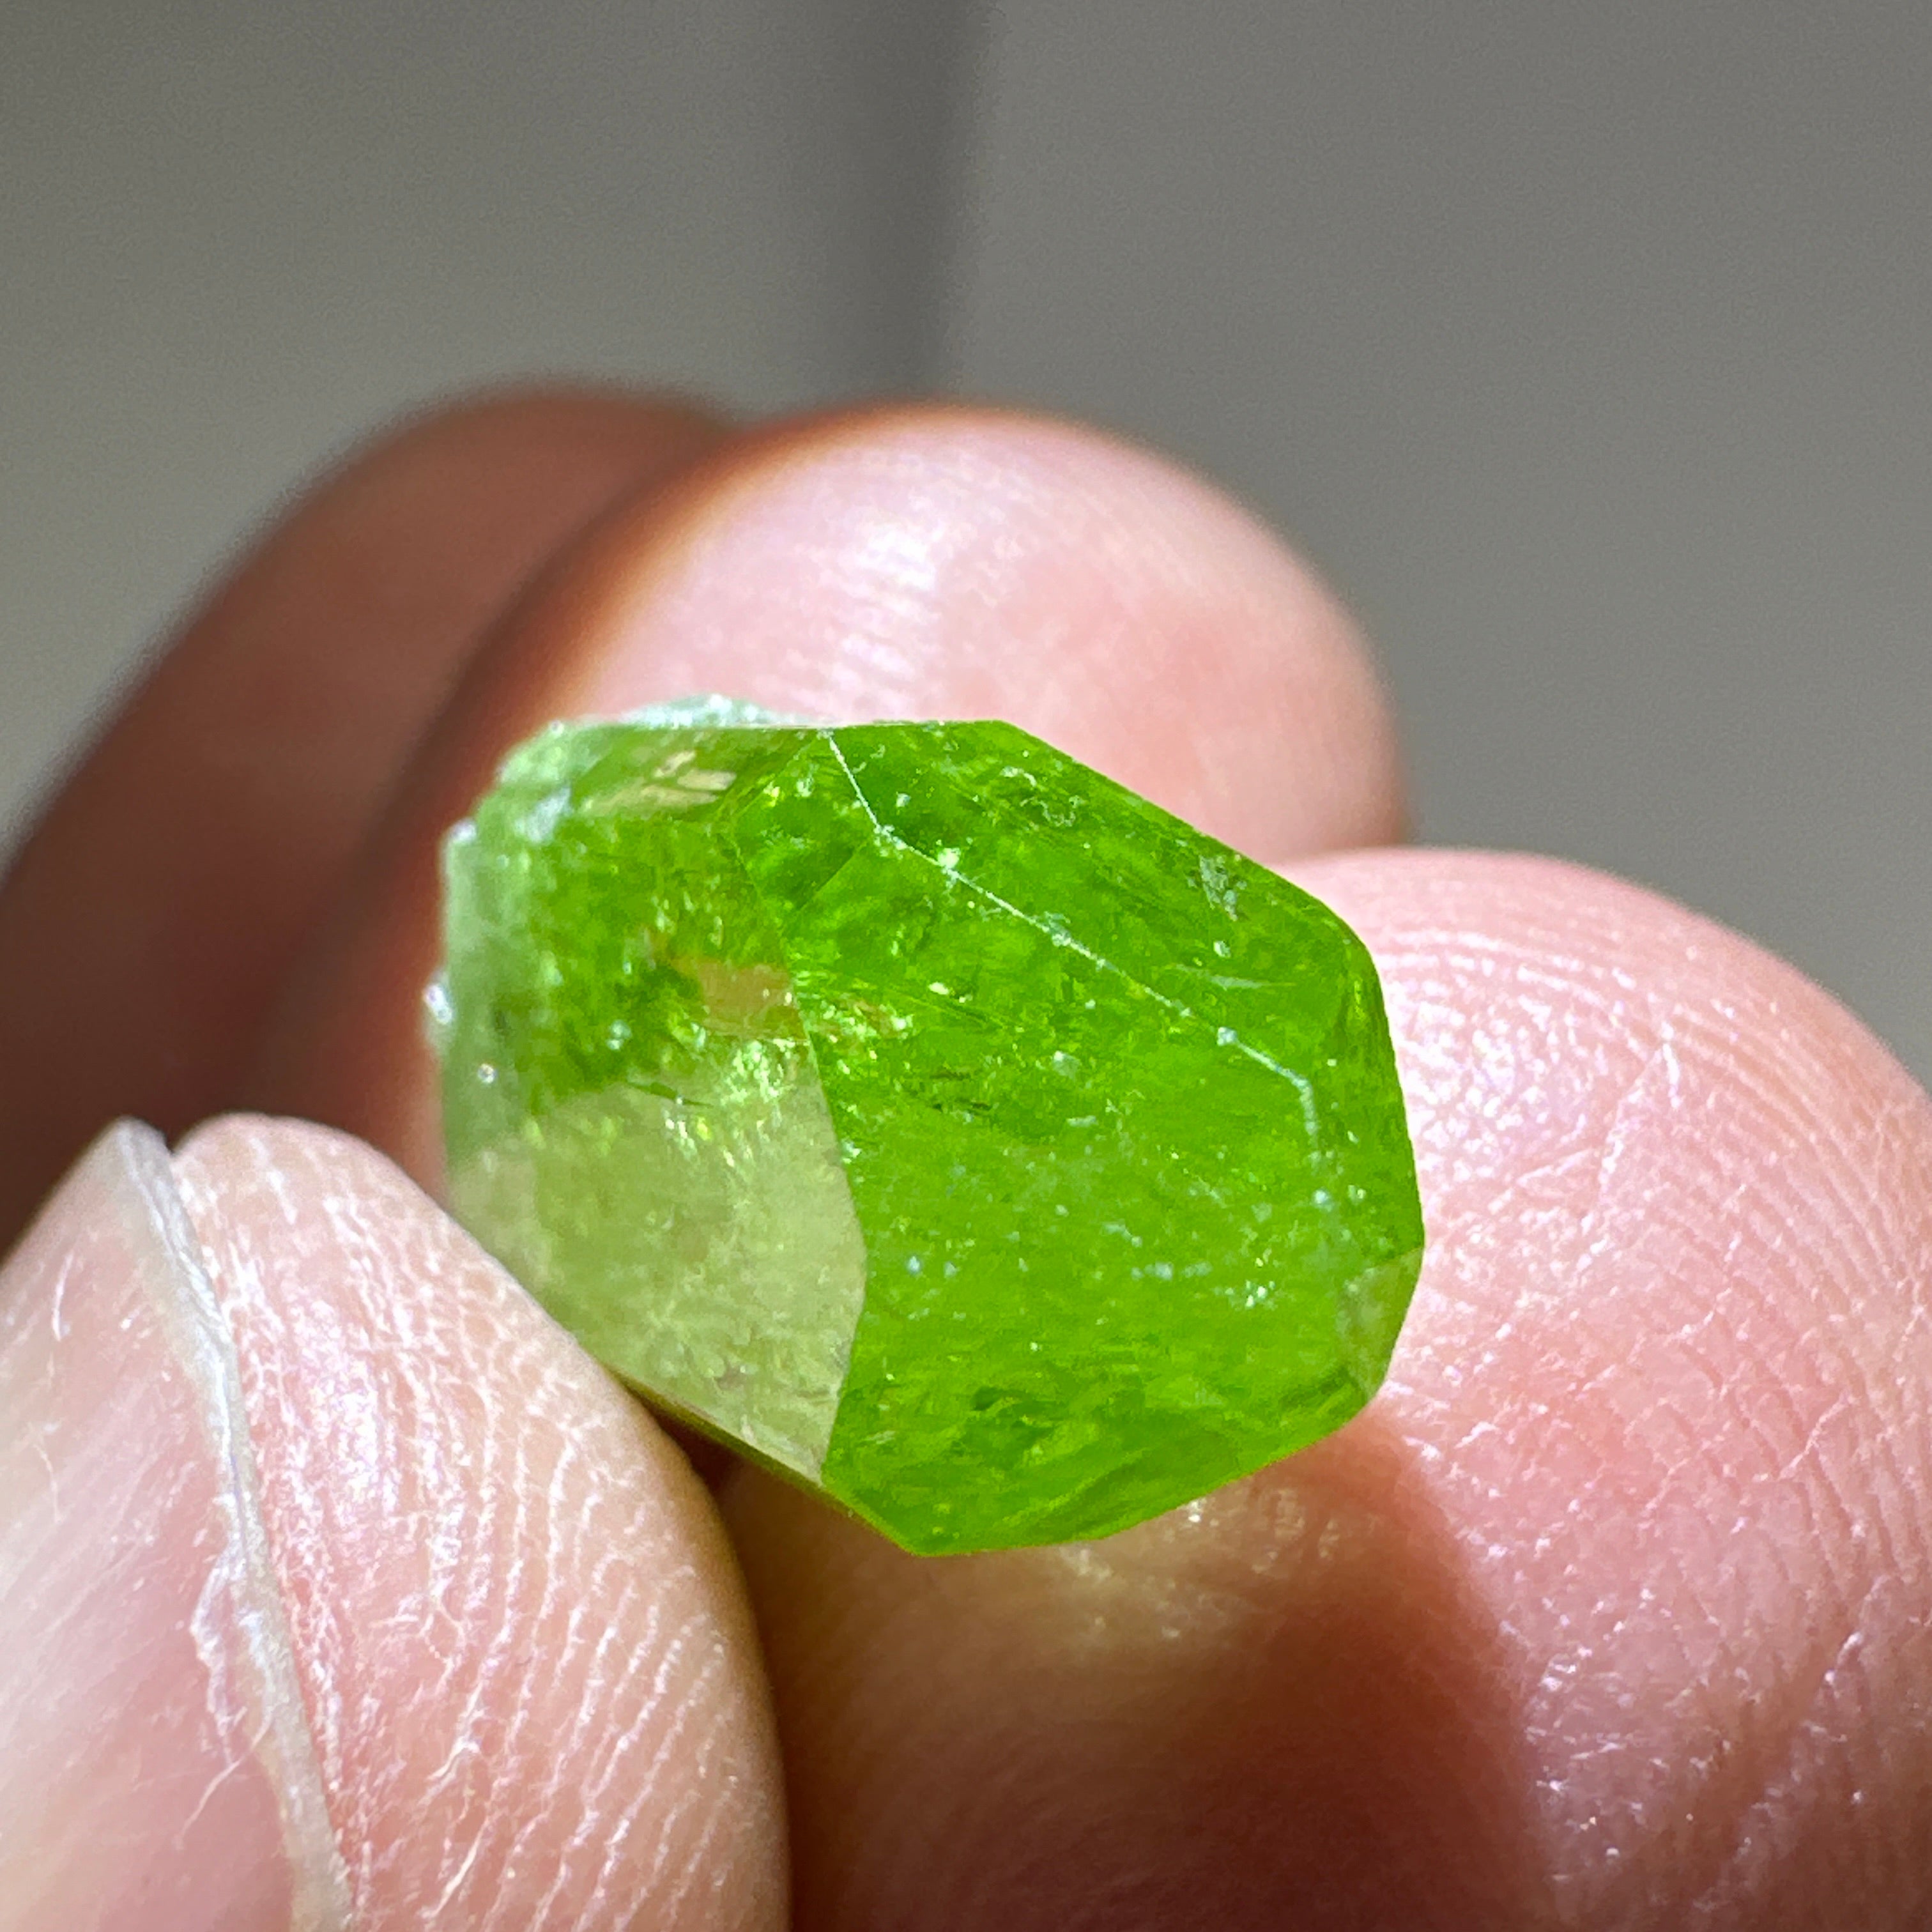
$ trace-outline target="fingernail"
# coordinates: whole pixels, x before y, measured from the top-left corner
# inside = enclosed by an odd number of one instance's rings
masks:
[[[0,1916],[10,1932],[180,1932],[286,1925],[303,1932],[346,1927],[347,1896],[261,1526],[233,1352],[159,1135],[124,1122],[108,1130],[70,1174],[0,1271]]]

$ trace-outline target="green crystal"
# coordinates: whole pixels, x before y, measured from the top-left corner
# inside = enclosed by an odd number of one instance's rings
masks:
[[[1411,1150],[1376,971],[1358,937],[1318,901],[1008,724],[779,724],[713,703],[628,723],[552,727],[512,756],[496,788],[446,844],[447,968],[430,997],[443,1072],[450,1192],[458,1216],[611,1369],[655,1400],[926,1553],[1096,1537],[1187,1501],[1332,1431],[1378,1386],[1414,1282],[1424,1238]]]

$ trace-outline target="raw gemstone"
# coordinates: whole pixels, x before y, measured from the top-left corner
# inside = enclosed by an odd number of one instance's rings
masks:
[[[1375,969],[1357,936],[1309,895],[1027,734],[1003,722],[779,724],[714,702],[627,723],[553,727],[524,746],[446,848],[447,970],[430,997],[443,1069],[450,1190],[457,1214],[601,1360],[650,1398],[926,1553],[1099,1536],[1189,1500],[1332,1431],[1379,1384],[1414,1285],[1424,1239],[1411,1150]]]

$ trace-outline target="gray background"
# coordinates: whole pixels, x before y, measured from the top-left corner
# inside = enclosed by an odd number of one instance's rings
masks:
[[[1405,718],[1427,838],[1556,850],[1630,874],[1744,928],[1831,985],[1925,1073],[1932,1069],[1932,7],[1910,4],[1258,4],[1084,0],[712,0],[415,7],[11,4],[0,46],[0,817],[14,826],[121,676],[248,528],[322,458],[392,410],[477,379],[536,370],[667,379],[752,411],[885,389],[956,389],[1075,410],[1166,446],[1217,474],[1279,524],[1353,602],[1380,646]]]

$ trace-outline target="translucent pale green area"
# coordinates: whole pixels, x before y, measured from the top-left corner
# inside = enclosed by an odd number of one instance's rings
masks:
[[[1308,896],[1014,728],[994,723],[764,728],[696,722],[558,729],[527,747],[448,851],[449,945],[444,1028],[446,1128],[459,1213],[620,1373],[824,1490],[916,1550],[956,1550],[1099,1535],[1275,1460],[1346,1420],[1380,1382],[1414,1281],[1423,1238],[1411,1154],[1374,969],[1353,933]]]
[[[864,1288],[865,1254],[834,1136],[770,926],[752,890],[704,826],[716,799],[715,771],[674,746],[659,759],[634,759],[634,734],[556,732],[532,742],[446,854],[448,955],[444,1105],[454,1210],[601,1360],[657,1397],[795,1474],[815,1476],[830,1438]],[[748,770],[769,747],[756,738],[737,748]]]

